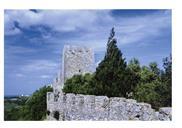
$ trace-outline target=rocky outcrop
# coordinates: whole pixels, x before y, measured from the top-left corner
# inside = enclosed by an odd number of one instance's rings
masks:
[[[83,95],[80,94],[76,95],[71,93],[69,94],[59,94],[59,97],[56,96],[56,100],[54,100],[55,98],[54,93],[48,93],[47,96],[47,109],[49,114],[47,115],[47,119],[50,120],[62,120],[141,120],[145,121],[152,120],[172,120],[172,117],[171,108],[168,107],[164,108],[160,108],[158,112],[151,108],[151,105],[146,103],[137,103],[136,100],[117,97],[113,97],[109,98],[106,96]],[[59,112],[59,113],[58,117],[55,116],[55,112]]]

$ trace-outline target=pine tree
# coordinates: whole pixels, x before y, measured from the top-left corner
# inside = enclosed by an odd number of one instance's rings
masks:
[[[170,53],[170,56],[163,59],[163,63],[164,71],[162,74],[162,80],[164,88],[163,89],[161,92],[162,97],[161,95],[162,99],[163,97],[163,102],[164,106],[171,106],[172,104],[172,57]]]
[[[110,97],[113,96],[122,96],[126,97],[126,94],[130,92],[131,90],[130,84],[129,86],[128,84],[129,80],[128,76],[130,75],[127,69],[127,65],[125,59],[122,54],[120,50],[117,46],[117,41],[114,37],[115,35],[114,28],[112,28],[111,31],[110,36],[108,40],[107,47],[107,51],[105,55],[104,60],[100,63],[96,69],[96,72],[94,78],[95,81],[94,92],[97,95],[106,95]]]

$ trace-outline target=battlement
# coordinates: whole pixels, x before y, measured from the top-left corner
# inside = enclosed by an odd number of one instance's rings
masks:
[[[167,107],[163,108],[160,108],[159,111],[154,111],[156,110],[152,109],[150,104],[144,103],[138,103],[136,100],[123,98],[119,97],[113,97],[109,98],[106,96],[102,96],[86,95],[78,94],[76,95],[71,93],[55,95],[54,93],[48,93],[47,96],[47,110],[49,111],[49,115],[47,115],[48,120],[56,120],[54,117],[54,113],[57,111],[59,114],[59,120],[144,120],[142,121],[149,120],[171,120],[172,118],[171,108]]]

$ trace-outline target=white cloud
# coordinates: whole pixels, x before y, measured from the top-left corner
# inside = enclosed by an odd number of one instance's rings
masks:
[[[46,71],[50,72],[56,70],[54,69],[58,69],[58,64],[50,60],[32,60],[31,62],[25,65],[21,68],[22,71],[31,72],[39,72],[43,71],[46,72]]]
[[[17,27],[16,29],[13,25],[13,27],[6,28],[6,33],[4,34],[9,35],[16,35],[21,33],[21,32]]]
[[[13,30],[14,26],[14,22],[16,21],[18,22],[20,27],[27,28],[31,27],[29,26],[40,25],[45,25],[51,28],[56,31],[73,31],[79,28],[83,29],[83,28],[94,25],[98,20],[103,20],[112,21],[112,16],[111,18],[109,14],[108,16],[108,11],[91,11],[71,10],[42,10],[37,13],[34,12],[29,10],[13,10],[9,11],[6,11],[5,16],[5,34],[8,35],[10,34],[7,32]],[[104,16],[104,20],[103,18]]]
[[[6,46],[6,54],[12,54],[10,55],[17,54],[30,53],[32,53],[36,51],[36,50],[32,48],[28,48],[20,46],[17,46],[10,45]]]
[[[47,79],[47,78],[51,78],[51,76],[49,75],[41,75],[40,78]]]
[[[73,39],[70,35],[69,40],[70,43],[82,44],[81,45],[85,43],[89,46],[93,47],[95,49],[104,49],[106,45],[108,34],[109,36],[109,30],[114,26],[116,30],[116,36],[119,44],[127,44],[132,43],[139,42],[149,37],[156,37],[162,33],[164,28],[169,27],[171,23],[170,11],[163,11],[149,14],[140,16],[126,17],[119,17],[115,18],[115,17],[111,15],[110,10],[83,10],[42,10],[37,13],[27,10],[23,10],[19,11],[16,10],[12,11],[6,11],[5,16],[5,28],[7,28],[4,33],[8,35],[14,26],[14,21],[18,21],[20,27],[28,28],[31,26],[40,25],[44,25],[51,28],[53,30],[59,32],[82,30],[84,35]],[[56,38],[52,35],[48,33],[44,33],[41,38],[45,40],[45,42],[51,40],[52,43],[56,42],[60,43],[61,39],[60,38]]]
[[[109,31],[114,25],[116,33],[116,37],[118,41],[118,45],[128,44],[135,43],[137,42],[138,44],[143,43],[146,39],[150,39],[155,38],[161,35],[165,31],[162,29],[171,27],[171,18],[169,14],[171,12],[165,11],[167,12],[160,13],[156,13],[148,15],[135,17],[119,17],[118,19],[114,19],[110,22],[105,21],[107,25],[105,26],[100,25],[96,25],[95,28],[100,28],[93,31],[89,31],[88,33],[84,33],[81,37],[69,41],[73,44],[87,45],[86,46],[94,48],[95,51],[101,51],[105,50],[106,45],[107,41],[107,37],[109,36]],[[93,27],[95,26],[90,26]]]
[[[25,75],[20,73],[15,74],[16,77],[25,77]]]

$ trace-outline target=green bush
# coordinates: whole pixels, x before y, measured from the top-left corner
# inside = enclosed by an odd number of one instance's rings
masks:
[[[70,93],[83,94],[90,94],[92,91],[91,84],[93,76],[93,74],[86,73],[85,75],[75,75],[71,78],[66,81],[64,85],[63,91],[66,93]]]

